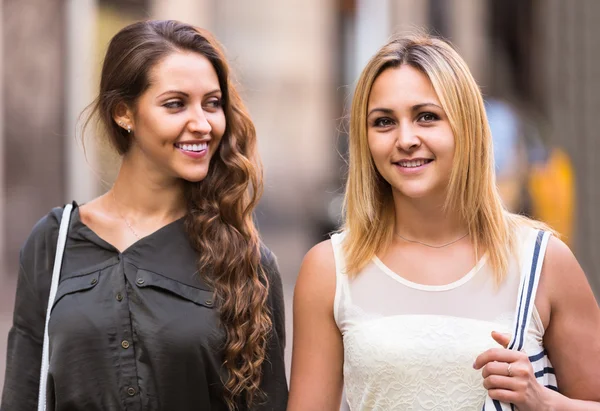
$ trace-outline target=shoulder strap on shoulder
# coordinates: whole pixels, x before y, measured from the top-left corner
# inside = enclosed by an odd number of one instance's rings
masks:
[[[343,242],[345,235],[344,231],[339,233],[336,233],[331,236],[331,242],[333,250],[336,269],[336,276],[346,272],[346,267],[343,246]]]
[[[331,236],[331,243],[333,250],[335,265],[336,287],[335,292],[333,312],[336,323],[340,327],[343,309],[347,301],[348,293],[348,282],[346,274],[346,266],[343,246],[343,242],[345,235],[344,231],[339,233],[336,233]]]
[[[49,347],[48,326],[52,307],[56,296],[64,252],[73,204],[66,204],[63,211],[59,231],[53,270],[45,323],[44,337],[41,368],[39,389],[38,402],[38,411],[46,411],[46,392],[49,363]]]
[[[519,351],[523,348],[526,332],[529,326],[532,315],[541,271],[550,233],[542,230],[536,232],[534,239],[528,249],[530,253],[524,254],[531,257],[525,259],[521,274],[521,279],[517,301],[512,338],[508,348]]]
[[[541,271],[548,242],[551,234],[548,232],[539,230],[532,233],[525,244],[526,250],[521,272],[521,278],[518,295],[512,337],[507,349],[520,351],[524,345],[527,330],[531,320]],[[488,394],[484,405],[481,411],[515,411],[514,404],[507,404],[491,399]]]

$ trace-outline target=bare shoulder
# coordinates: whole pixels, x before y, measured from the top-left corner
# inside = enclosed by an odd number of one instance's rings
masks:
[[[542,271],[542,276],[546,279],[551,291],[560,291],[560,289],[576,287],[583,282],[588,283],[584,273],[572,251],[564,242],[555,236],[551,236],[549,240],[544,260]],[[557,286],[559,289],[555,289]]]
[[[308,251],[301,266],[294,293],[293,352],[289,404],[288,411],[325,410],[339,410],[340,406],[343,381],[343,344],[341,334],[334,317],[334,304],[336,284],[335,263],[332,241],[325,241],[318,244]]]
[[[570,248],[562,241],[556,237],[552,236],[549,240],[542,270],[540,287],[542,287],[550,305],[551,316],[554,316],[566,307],[570,306],[571,308],[578,307],[582,309],[587,308],[598,309],[590,285],[584,272]]]
[[[316,245],[309,250],[305,256],[302,265],[312,269],[314,268],[335,272],[335,261],[332,242],[331,240],[326,240]]]
[[[557,238],[551,237],[548,244],[540,281],[540,287],[550,308],[549,322],[544,335],[544,345],[552,362],[562,394],[574,399],[599,400],[600,384],[600,310],[586,277],[577,260],[567,245]]]
[[[318,299],[321,301],[333,301],[335,293],[335,285],[336,281],[335,270],[335,261],[332,244],[331,240],[326,240],[316,245],[310,249],[304,257],[296,283],[295,292],[295,300],[299,298],[304,299]]]

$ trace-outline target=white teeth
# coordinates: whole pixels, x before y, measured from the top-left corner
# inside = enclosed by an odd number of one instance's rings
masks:
[[[208,143],[204,142],[205,143],[193,144],[177,144],[177,146],[183,150],[188,151],[195,152],[199,152],[207,149],[208,145]]]
[[[419,167],[429,162],[428,161],[428,160],[404,160],[399,162],[399,166],[409,168]]]

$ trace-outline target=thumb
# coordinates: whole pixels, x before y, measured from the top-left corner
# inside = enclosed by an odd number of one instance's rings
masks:
[[[502,333],[496,331],[492,331],[492,338],[501,345],[505,348],[507,348],[508,344],[510,343],[511,335]]]

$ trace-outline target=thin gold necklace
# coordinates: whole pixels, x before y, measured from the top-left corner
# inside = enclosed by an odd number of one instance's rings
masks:
[[[395,235],[404,240],[408,242],[421,244],[422,245],[432,248],[438,249],[446,247],[451,245],[461,240],[467,236],[468,232],[459,238],[447,243],[440,245],[432,245],[421,242],[422,241],[408,239],[402,236],[396,232],[394,232]]]
[[[124,221],[131,232],[139,241],[141,238],[136,232],[132,226],[128,221],[123,215],[120,210],[120,206],[116,198],[114,187],[113,186],[112,193],[113,201],[114,201],[116,205],[117,211],[121,219]]]

